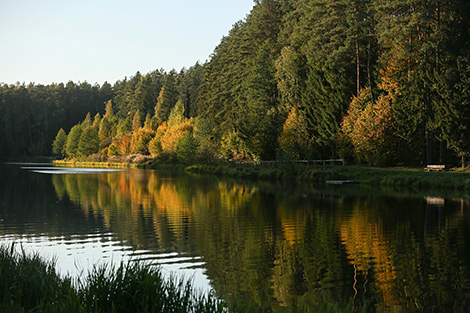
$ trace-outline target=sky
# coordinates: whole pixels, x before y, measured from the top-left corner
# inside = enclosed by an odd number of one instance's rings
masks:
[[[253,0],[76,0],[0,0],[0,83],[11,84],[19,83],[51,84],[72,81],[76,83],[86,81],[91,84],[102,84],[106,81],[112,84],[119,80],[132,76],[138,71],[143,74],[159,69],[180,71],[183,67],[188,68],[199,62],[204,63],[237,21],[245,19],[253,7]]]

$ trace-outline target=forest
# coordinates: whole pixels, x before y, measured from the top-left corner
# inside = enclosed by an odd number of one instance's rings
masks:
[[[186,163],[226,159],[257,160],[279,160],[343,158],[349,163],[389,166],[414,166],[428,164],[464,165],[470,153],[470,2],[463,0],[256,0],[250,14],[236,23],[215,49],[206,63],[168,72],[159,70],[145,74],[138,73],[113,84],[94,85],[70,82],[45,86],[33,84],[0,85],[0,157],[9,158],[55,154],[77,159],[95,158],[104,159],[116,155],[143,154],[166,161],[171,160]]]

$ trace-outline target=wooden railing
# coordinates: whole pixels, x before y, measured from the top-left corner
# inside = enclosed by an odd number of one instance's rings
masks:
[[[230,159],[229,161],[234,163],[241,164],[262,164],[283,163],[293,163],[314,164],[320,164],[324,165],[328,164],[333,165],[338,163],[344,166],[344,159],[336,159],[314,160],[290,160],[268,161],[258,161],[238,160],[234,160]]]

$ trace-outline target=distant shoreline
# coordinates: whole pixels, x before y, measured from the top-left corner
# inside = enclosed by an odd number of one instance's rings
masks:
[[[428,172],[423,168],[383,168],[365,167],[350,165],[343,166],[339,165],[308,165],[286,162],[273,162],[266,164],[238,164],[227,161],[222,161],[212,164],[185,164],[160,161],[149,157],[145,159],[137,156],[132,157],[128,156],[101,162],[88,162],[73,160],[55,160],[53,164],[79,167],[129,168],[152,169],[165,169],[183,171],[194,174],[205,175],[211,175],[220,177],[285,182],[305,182],[323,184],[331,180],[336,181],[340,180],[357,182],[366,185],[407,189],[460,190],[465,191],[470,189],[470,170],[454,169],[441,172]],[[133,162],[124,162],[130,158]]]

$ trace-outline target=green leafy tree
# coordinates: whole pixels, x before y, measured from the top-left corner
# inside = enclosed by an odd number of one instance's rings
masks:
[[[186,133],[181,139],[177,146],[176,151],[176,156],[179,161],[183,163],[191,163],[195,160],[197,156],[194,151],[197,151],[197,142],[193,135],[193,131]]]
[[[67,137],[67,140],[65,146],[65,151],[68,157],[77,157],[79,153],[78,151],[78,147],[80,138],[83,131],[83,127],[82,124],[78,124],[74,126],[73,126],[70,131]]]
[[[99,142],[98,129],[94,127],[88,127],[83,130],[78,143],[77,151],[80,156],[84,157],[98,152],[99,148]]]
[[[52,150],[53,154],[60,155],[66,154],[65,153],[65,147],[67,140],[67,135],[63,128],[60,128],[52,145]]]

